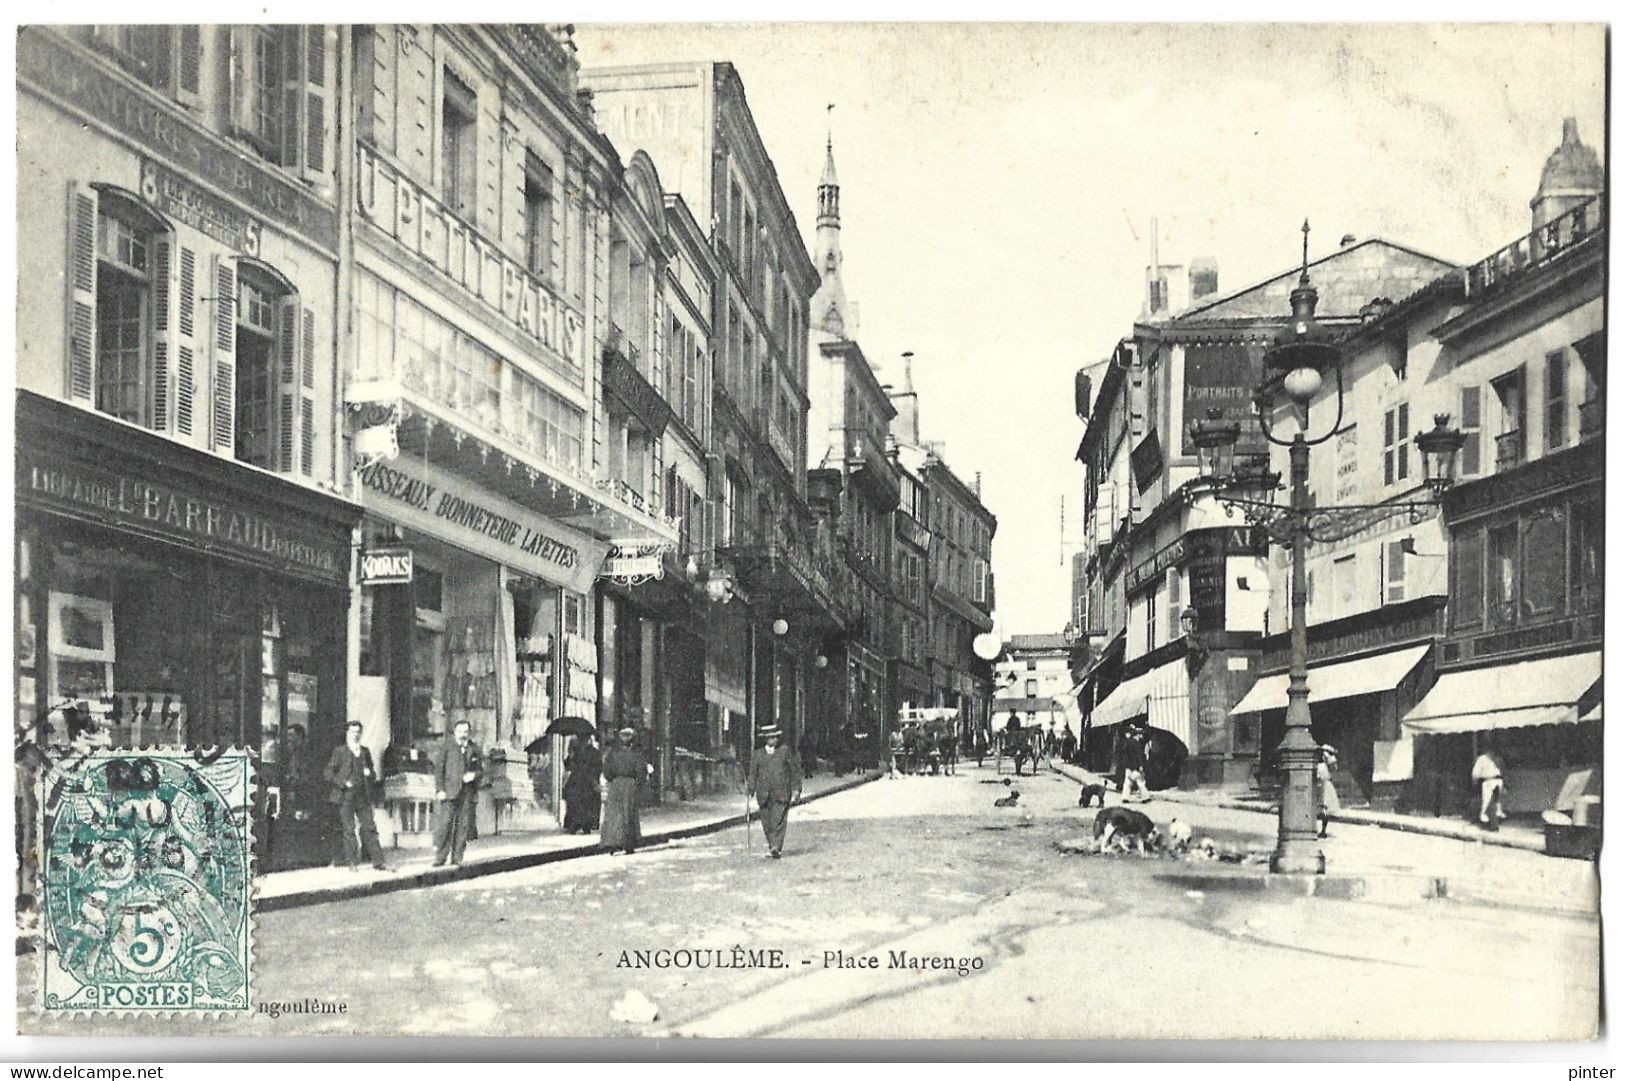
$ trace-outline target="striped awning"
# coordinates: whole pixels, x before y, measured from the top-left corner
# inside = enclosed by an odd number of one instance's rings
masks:
[[[1531,726],[1578,723],[1581,719],[1580,702],[1602,679],[1601,653],[1593,651],[1443,674],[1419,704],[1402,720],[1405,731],[1419,735],[1477,732]]]
[[[1189,747],[1194,747],[1194,733],[1189,704],[1189,675],[1182,657],[1124,681],[1095,707],[1089,718],[1090,728],[1107,727],[1125,722],[1139,716],[1145,716],[1150,725],[1171,732]]]
[[[1392,690],[1411,672],[1428,651],[1430,645],[1417,645],[1357,659],[1313,666],[1308,669],[1309,701],[1315,703]],[[1283,673],[1260,678],[1231,711],[1231,715],[1287,708],[1288,676]]]

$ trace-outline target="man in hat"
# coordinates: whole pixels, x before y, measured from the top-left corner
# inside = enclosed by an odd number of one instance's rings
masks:
[[[346,744],[334,749],[323,775],[329,786],[329,802],[337,807],[345,863],[352,871],[358,869],[360,856],[364,854],[376,870],[387,870],[373,814],[377,799],[378,775],[369,749],[362,744],[363,723],[352,719],[346,726]]]
[[[771,858],[780,858],[786,830],[788,808],[801,796],[803,780],[800,764],[792,750],[780,747],[781,731],[776,725],[760,730],[766,744],[754,755],[750,769],[748,795],[756,797],[760,810],[760,815]]]
[[[470,726],[468,720],[458,720],[436,754],[435,772],[439,813],[435,829],[436,853],[433,866],[443,866],[449,856],[453,865],[461,865],[468,839],[472,832],[481,766],[479,749],[470,737]]]
[[[603,757],[602,773],[607,782],[600,831],[600,844],[614,853],[632,854],[641,838],[639,806],[639,787],[652,772],[652,767],[634,744],[636,729],[626,726],[618,731],[618,745],[608,750]]]

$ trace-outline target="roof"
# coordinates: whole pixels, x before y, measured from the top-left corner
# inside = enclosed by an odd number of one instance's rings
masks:
[[[1070,650],[1073,641],[1063,633],[1050,633],[1046,634],[1024,634],[1012,635],[1005,644],[1006,651],[1012,652],[1024,650],[1040,650],[1053,649]]]
[[[1400,301],[1443,274],[1461,269],[1452,263],[1387,240],[1374,238],[1352,244],[1309,264],[1310,278],[1318,293],[1317,319],[1358,318],[1362,307],[1378,296]],[[1301,267],[1293,267],[1267,279],[1227,294],[1212,298],[1171,318],[1169,326],[1220,320],[1284,320],[1291,311],[1290,292],[1296,287]]]

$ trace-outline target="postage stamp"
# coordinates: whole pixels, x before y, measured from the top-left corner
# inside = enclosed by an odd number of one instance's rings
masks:
[[[46,778],[40,837],[42,892],[39,1002],[47,1013],[164,1012],[244,1012],[251,1009],[252,941],[252,772],[248,752],[165,750],[100,751],[56,766]]]

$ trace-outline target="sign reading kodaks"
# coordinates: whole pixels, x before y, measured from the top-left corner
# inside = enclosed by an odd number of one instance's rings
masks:
[[[410,548],[393,548],[368,549],[360,552],[359,579],[361,585],[369,586],[410,583],[413,579],[413,554]]]

